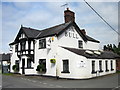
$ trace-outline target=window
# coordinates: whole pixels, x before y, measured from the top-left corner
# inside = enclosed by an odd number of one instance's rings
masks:
[[[39,64],[43,72],[46,72],[46,59],[39,59]]]
[[[31,68],[31,59],[27,59],[27,68]]]
[[[39,49],[44,48],[46,48],[46,39],[43,39],[39,40]]]
[[[99,69],[100,71],[98,72],[103,72],[102,67],[102,61],[99,61]]]
[[[21,49],[24,50],[25,50],[26,42],[25,41],[21,43]]]
[[[113,61],[111,61],[111,71],[115,70],[113,68]]]
[[[78,40],[78,46],[79,48],[83,48],[83,42],[80,40]]]
[[[95,70],[95,61],[92,61],[92,73],[96,73]]]
[[[19,51],[18,50],[18,44],[16,44],[15,47],[15,52]]]
[[[106,72],[110,71],[108,69],[108,61],[105,61],[106,68]]]
[[[31,41],[28,41],[28,49],[31,49]]]
[[[63,60],[63,69],[62,73],[70,73],[69,70],[69,61],[67,60]]]

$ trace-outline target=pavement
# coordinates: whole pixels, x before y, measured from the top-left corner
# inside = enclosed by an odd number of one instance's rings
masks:
[[[35,76],[31,76],[15,75],[2,75],[2,88],[113,88],[113,90],[115,90],[115,89],[120,87],[118,84],[118,74],[113,74],[109,75],[96,78],[85,80],[75,80],[59,79],[49,77]]]

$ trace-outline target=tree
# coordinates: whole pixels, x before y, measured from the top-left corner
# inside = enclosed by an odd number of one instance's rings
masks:
[[[106,51],[107,51],[107,47],[108,46],[104,45],[103,50]]]

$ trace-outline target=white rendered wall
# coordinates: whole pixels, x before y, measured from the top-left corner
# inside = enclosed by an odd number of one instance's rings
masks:
[[[68,34],[68,36],[65,36],[65,32],[64,32],[59,36],[58,37],[58,45],[61,46],[74,48],[78,48],[78,40],[84,41],[83,42],[83,49],[97,50],[99,50],[99,43],[94,42],[90,41],[85,42],[82,38],[77,32],[74,28],[74,31],[70,30],[72,28],[68,28],[66,31]],[[69,32],[71,35],[71,37],[69,37]],[[77,37],[78,38],[75,37],[76,35]],[[74,33],[74,37],[73,35]]]
[[[94,77],[99,76],[110,74],[115,73],[116,71],[116,60],[110,59],[88,59],[84,57],[71,52],[65,49],[60,47],[58,50],[59,52],[58,57],[59,55],[58,70],[58,76],[63,77],[61,78],[66,78],[81,79],[85,79]],[[92,74],[92,60],[96,61],[95,62],[95,71],[99,71],[99,60],[102,60],[102,68],[103,72],[102,73]],[[63,69],[63,61],[61,61],[66,59],[70,60],[69,61],[69,69],[70,73],[61,73]],[[108,67],[109,71],[108,72],[104,71],[106,70],[105,65],[105,61],[107,60],[108,62]],[[111,71],[111,66],[110,61],[112,60],[113,62],[113,69],[115,70]],[[81,66],[81,61],[83,61],[83,63],[84,63],[82,67]]]
[[[15,60],[19,60],[18,56],[17,58],[17,53],[15,51],[15,45],[12,45],[13,49],[12,50],[11,59],[10,72],[14,72],[14,70],[12,68],[13,65],[15,65]]]
[[[39,49],[39,40],[41,39],[36,40],[35,47],[35,63],[34,67],[37,68],[37,66],[39,63],[39,59],[46,59],[46,68],[47,70],[45,74],[43,75],[56,76],[56,64],[52,64],[50,61],[50,59],[56,59],[57,57],[57,40],[56,36],[53,36],[54,40],[52,41],[51,41],[49,49],[48,47],[43,49]],[[52,37],[47,37],[46,40],[46,44],[50,38],[51,40],[52,38]],[[37,74],[40,74],[38,73],[37,72],[36,70],[36,73]]]
[[[89,59],[90,63],[89,62],[90,66],[91,67],[93,66],[92,65],[92,60],[95,61],[95,68],[96,66],[95,71],[98,71],[99,71],[99,61],[101,60],[102,62],[102,68],[103,72],[99,73],[99,72],[97,74],[95,73],[96,74],[91,74],[91,72],[90,72],[90,78],[91,77],[101,76],[104,75],[111,74],[116,72],[116,60],[115,59]],[[107,72],[105,71],[106,69],[105,61],[107,60],[108,62],[108,70],[110,71]],[[110,64],[111,60],[113,61],[113,69],[115,70],[111,71],[111,62]],[[92,68],[91,69],[90,67],[90,71],[91,71],[92,71]]]

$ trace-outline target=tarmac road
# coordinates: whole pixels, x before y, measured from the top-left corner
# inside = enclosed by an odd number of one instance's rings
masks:
[[[56,78],[45,77],[39,76],[31,76],[15,75],[2,75],[2,88],[112,88],[119,87],[118,82],[118,74],[111,74],[113,75],[109,75],[101,77],[85,80],[71,80],[61,79],[57,80]]]

